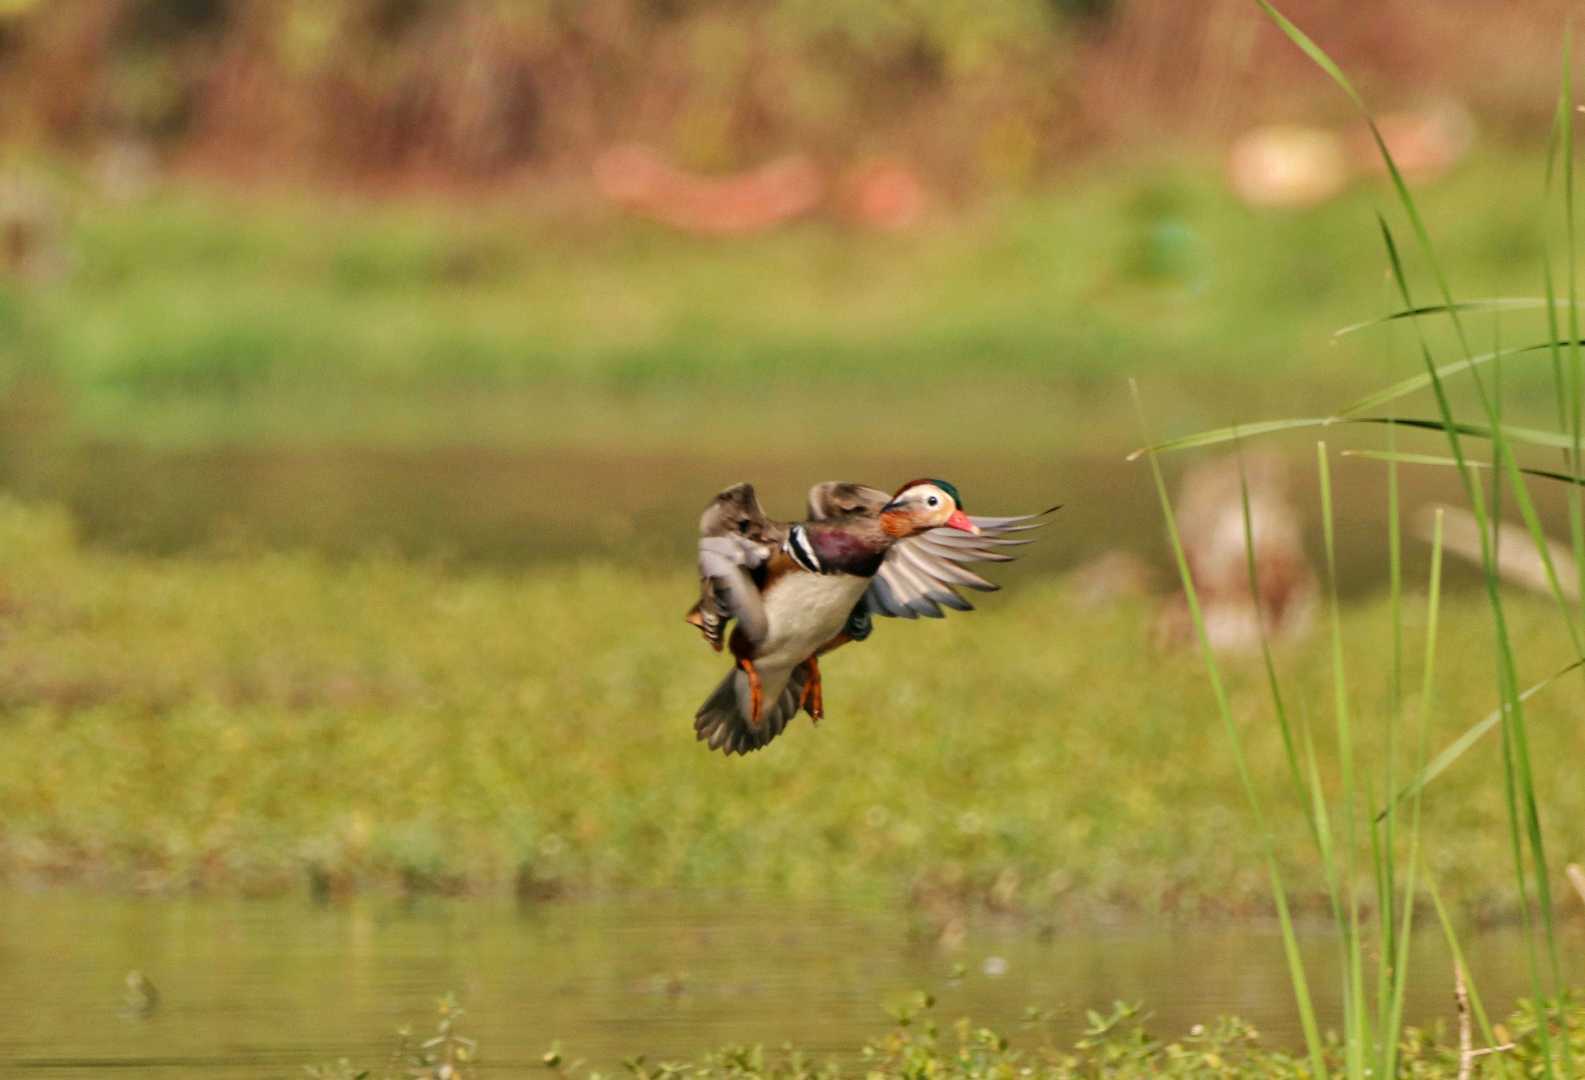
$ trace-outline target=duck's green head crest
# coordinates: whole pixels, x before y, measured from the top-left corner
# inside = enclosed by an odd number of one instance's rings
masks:
[[[961,497],[955,485],[943,480],[927,477],[922,477],[907,482],[899,487],[893,496],[894,500],[903,495],[903,493],[921,485],[930,485],[939,489],[951,497],[954,503],[959,510],[963,509]]]
[[[933,484],[941,489],[951,496],[958,509],[962,510],[964,509],[962,500],[957,488],[949,482],[939,479],[932,478],[928,482]]]

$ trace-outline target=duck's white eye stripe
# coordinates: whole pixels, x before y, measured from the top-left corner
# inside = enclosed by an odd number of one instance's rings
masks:
[[[787,546],[788,552],[800,566],[813,573],[822,573],[822,566],[803,525],[796,525],[790,530]]]

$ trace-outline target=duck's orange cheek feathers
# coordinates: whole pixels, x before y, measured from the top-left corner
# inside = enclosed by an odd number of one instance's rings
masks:
[[[879,515],[879,521],[882,531],[891,538],[900,538],[912,535],[915,529],[911,516],[901,511],[889,511]]]

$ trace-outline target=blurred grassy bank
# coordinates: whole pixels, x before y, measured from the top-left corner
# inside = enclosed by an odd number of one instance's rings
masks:
[[[911,895],[927,920],[976,902],[1031,910],[1264,911],[1269,901],[1258,852],[1195,656],[1152,650],[1144,604],[1081,611],[1061,578],[1027,581],[944,623],[885,623],[870,642],[827,659],[827,721],[816,730],[802,721],[764,753],[729,761],[694,744],[689,717],[724,666],[680,620],[693,586],[685,570],[658,577],[601,561],[517,574],[457,573],[385,557],[340,564],[285,553],[154,560],[81,548],[61,515],[0,504],[0,869],[10,881],[79,880],[115,888],[333,892],[351,888],[544,893],[684,887],[810,897]],[[1511,909],[1511,882],[1494,740],[1438,781],[1427,800],[1428,857],[1444,891],[1486,915]],[[1455,595],[1445,616],[1434,749],[1492,708],[1482,603]],[[1583,747],[1567,684],[1536,699],[1531,735],[1548,822],[1578,822],[1585,808],[1576,768]],[[1368,602],[1346,612],[1361,740],[1379,747],[1386,730],[1386,612]],[[1234,669],[1233,696],[1256,771],[1276,799],[1284,760],[1257,670]],[[1514,633],[1527,679],[1555,671],[1567,651],[1544,605],[1514,602]],[[1279,657],[1328,761],[1327,666],[1319,647]],[[1275,814],[1297,892],[1314,900],[1322,884],[1296,807]],[[1558,862],[1581,857],[1559,824]]]
[[[582,202],[525,208],[499,196],[475,205],[407,199],[374,205],[284,193],[232,195],[175,182],[129,203],[87,198],[65,216],[65,276],[52,284],[0,284],[0,368],[27,415],[93,438],[174,444],[505,445],[664,453],[743,445],[765,453],[825,446],[902,450],[942,446],[993,453],[1126,450],[1134,431],[1122,375],[1139,375],[1150,393],[1174,402],[1174,431],[1314,409],[1379,384],[1388,359],[1378,336],[1331,341],[1335,328],[1386,310],[1369,185],[1314,211],[1253,212],[1226,192],[1215,160],[1189,157],[1174,165],[1102,162],[1074,170],[1057,189],[947,212],[909,234],[859,233],[817,221],[738,241],[691,237],[615,218]],[[1539,277],[1541,160],[1487,145],[1460,171],[1422,194],[1461,296],[1522,292]],[[1516,341],[1542,322],[1519,313],[1505,323],[1505,340]]]

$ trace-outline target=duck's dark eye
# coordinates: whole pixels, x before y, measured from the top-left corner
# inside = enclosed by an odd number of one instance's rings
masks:
[[[933,508],[939,505],[939,498],[933,495],[927,498],[927,505]]]

